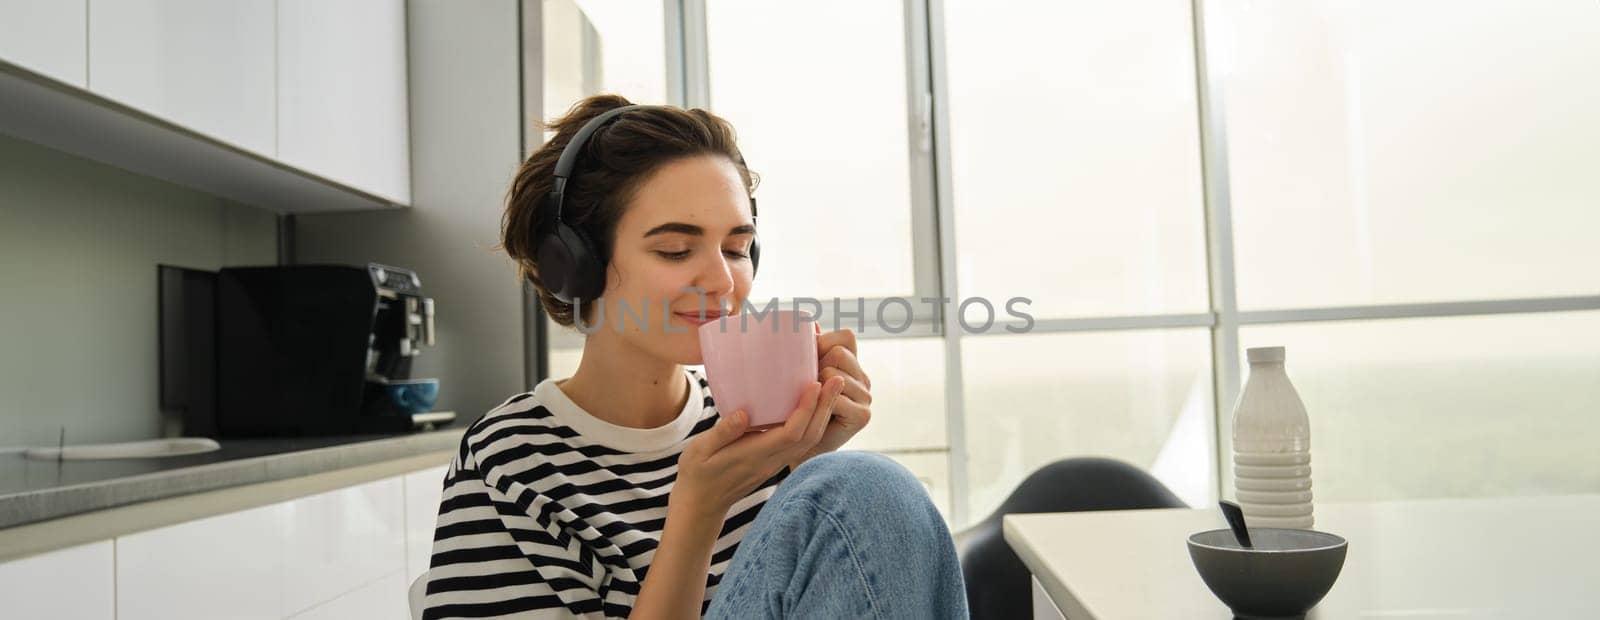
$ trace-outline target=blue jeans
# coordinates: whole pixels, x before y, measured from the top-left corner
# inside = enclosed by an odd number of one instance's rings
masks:
[[[884,456],[861,452],[835,452],[811,458],[783,481],[744,537],[705,616],[714,619],[801,618],[865,618],[966,619],[968,615],[962,574],[951,536],[920,483],[906,469]]]

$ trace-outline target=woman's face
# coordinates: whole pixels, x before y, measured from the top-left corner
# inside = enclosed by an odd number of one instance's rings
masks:
[[[755,233],[747,192],[734,163],[722,156],[698,156],[670,162],[645,179],[617,224],[603,300],[606,323],[588,337],[619,338],[624,343],[665,361],[690,365],[703,363],[696,330],[703,305],[707,321],[714,320],[720,309],[736,314],[751,289],[754,271],[749,252]],[[692,286],[704,290],[703,295],[692,290]],[[590,322],[599,319],[591,312]]]

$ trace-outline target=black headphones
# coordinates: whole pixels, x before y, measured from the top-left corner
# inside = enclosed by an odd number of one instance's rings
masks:
[[[562,215],[565,190],[582,151],[590,137],[612,119],[627,111],[648,106],[628,105],[605,111],[582,126],[565,147],[555,166],[553,186],[546,199],[547,207],[554,210],[555,218],[548,231],[541,235],[537,255],[541,280],[546,289],[562,302],[571,304],[578,300],[595,300],[604,292],[607,257],[601,255],[597,246],[585,232],[564,222]],[[753,271],[759,267],[760,247],[758,238],[753,238],[749,251]],[[756,199],[751,196],[750,206],[753,222],[757,215]],[[741,154],[739,164],[745,165]]]

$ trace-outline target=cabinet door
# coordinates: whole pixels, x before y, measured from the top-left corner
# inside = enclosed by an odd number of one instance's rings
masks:
[[[287,504],[275,504],[128,535],[116,539],[117,620],[209,620],[218,618],[245,619],[283,618],[282,576],[285,570],[283,544],[286,538]]]
[[[0,0],[0,59],[23,67],[79,88],[86,87],[86,0]]]
[[[293,620],[402,620],[410,617],[407,595],[408,582],[404,580],[404,571],[396,571],[360,588],[290,617]]]
[[[88,88],[94,92],[215,139],[269,157],[275,156],[274,0],[91,0],[89,7],[88,59]]]
[[[391,574],[401,574],[405,568],[402,476],[395,477],[298,499],[287,504],[287,535],[284,546],[284,614],[290,615],[302,612]],[[402,587],[397,599],[404,601],[404,591]]]
[[[405,567],[402,498],[403,479],[398,476],[286,502],[129,535],[117,539],[117,606],[120,620],[151,618],[281,618],[306,611],[389,576],[402,581]],[[397,600],[404,601],[404,587],[398,588]]]
[[[429,568],[433,541],[439,506],[442,497],[443,481],[448,465],[407,474],[404,479],[405,486],[407,547],[407,584],[413,581]]]
[[[0,564],[0,615],[10,618],[108,620],[115,618],[114,596],[113,543],[107,540]]]
[[[402,0],[280,0],[278,7],[278,62],[279,158],[287,164],[402,204],[410,203],[410,171],[405,8]]]

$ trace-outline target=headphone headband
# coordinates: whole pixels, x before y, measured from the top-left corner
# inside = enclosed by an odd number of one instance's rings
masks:
[[[608,110],[585,123],[565,146],[555,166],[552,194],[563,199],[565,187],[577,163],[578,158],[590,137],[613,118],[627,111],[643,107],[639,105],[626,105]],[[556,208],[556,222],[561,221],[563,200],[554,200]]]
[[[554,168],[554,176],[559,179],[565,179],[570,177],[580,153],[592,134],[599,130],[603,125],[613,118],[627,111],[644,107],[640,105],[625,105],[607,111],[595,117],[582,126],[565,147]]]
[[[568,303],[583,299],[593,299],[603,291],[605,284],[605,260],[596,244],[580,229],[563,222],[565,191],[580,156],[591,136],[613,119],[628,111],[652,106],[630,104],[608,110],[585,123],[564,147],[554,169],[552,188],[546,199],[555,209],[553,224],[542,237],[537,254],[546,287],[559,300]],[[758,239],[753,239],[749,250],[753,268],[759,268],[760,247]],[[756,221],[757,209],[755,197],[749,197],[752,221]],[[744,165],[742,153],[738,153],[738,164]]]
[[[630,104],[608,110],[585,123],[565,146],[555,166],[553,173],[553,184],[551,195],[557,198],[553,201],[556,208],[555,221],[560,223],[563,210],[565,189],[578,163],[578,159],[591,136],[614,118],[628,111],[652,106]],[[758,216],[756,199],[751,195],[750,202],[752,219],[755,220]],[[741,153],[736,153],[740,166],[747,167]]]

